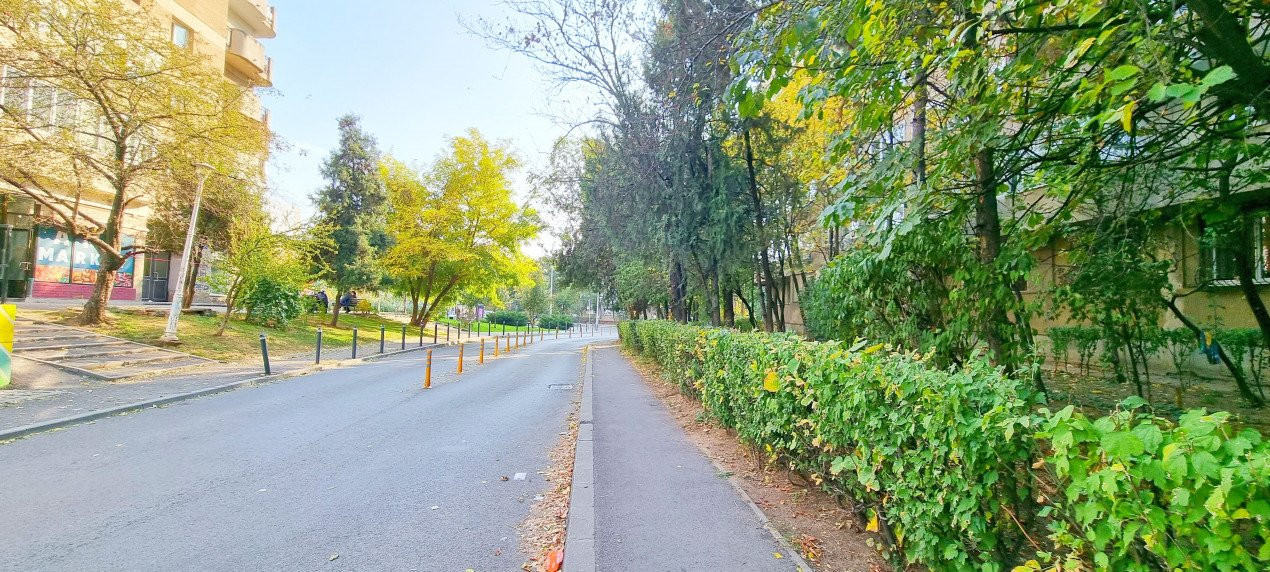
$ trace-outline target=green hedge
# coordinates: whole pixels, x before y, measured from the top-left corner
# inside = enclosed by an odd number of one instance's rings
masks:
[[[529,318],[524,312],[516,311],[495,311],[493,312],[488,312],[485,317],[485,321],[490,323],[511,326],[527,326],[529,322]]]
[[[566,330],[573,326],[573,317],[561,314],[559,315],[545,314],[538,317],[538,326],[543,329]]]
[[[891,541],[888,551],[896,563],[945,570],[996,570],[1057,564],[1118,569],[1250,569],[1270,563],[1266,532],[1270,523],[1270,450],[1254,430],[1236,434],[1223,414],[1190,413],[1178,426],[1131,410],[1091,422],[1069,408],[1055,414],[1036,412],[1023,396],[1027,386],[976,358],[958,369],[936,370],[920,355],[890,353],[880,346],[804,341],[790,335],[747,334],[653,321],[625,322],[618,327],[624,346],[654,359],[670,379],[701,400],[709,415],[834,494],[849,497],[865,509],[869,523]]]

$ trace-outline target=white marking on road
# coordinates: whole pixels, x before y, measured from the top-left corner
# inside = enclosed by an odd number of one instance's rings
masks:
[[[526,473],[522,472],[519,472],[514,474],[514,480],[526,480]]]

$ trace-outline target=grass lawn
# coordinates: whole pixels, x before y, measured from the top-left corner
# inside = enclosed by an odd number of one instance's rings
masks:
[[[395,341],[399,344],[403,322],[389,317],[371,315],[341,314],[338,327],[330,327],[330,315],[308,315],[286,328],[270,328],[246,322],[237,317],[229,321],[223,336],[215,336],[220,316],[181,315],[178,334],[182,342],[181,350],[197,355],[223,361],[257,360],[259,356],[259,333],[267,334],[271,354],[281,356],[314,352],[317,328],[323,327],[323,346],[347,346],[351,344],[353,327],[358,327],[360,344],[378,340],[378,331],[381,325],[386,326],[386,337],[390,346]],[[108,335],[145,343],[154,343],[166,329],[167,317],[166,310],[111,309],[115,321],[111,324],[86,328]],[[75,321],[80,309],[23,312],[23,316],[81,327]],[[419,328],[407,327],[407,343],[418,340]],[[431,323],[425,330],[425,341],[431,341],[433,329]],[[446,340],[446,328],[443,323],[438,329],[441,342]]]

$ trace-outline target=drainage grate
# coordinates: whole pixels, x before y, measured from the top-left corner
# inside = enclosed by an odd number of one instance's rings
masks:
[[[574,388],[574,384],[549,384],[547,389],[565,390],[569,390]]]

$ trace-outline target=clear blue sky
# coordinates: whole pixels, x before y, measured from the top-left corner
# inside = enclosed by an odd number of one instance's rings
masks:
[[[292,149],[274,154],[269,165],[271,200],[293,204],[304,216],[314,213],[308,197],[323,184],[318,168],[336,142],[336,118],[349,111],[362,116],[363,127],[376,136],[382,150],[408,163],[426,164],[442,151],[447,136],[460,135],[473,126],[490,139],[509,141],[528,168],[543,164],[552,142],[566,130],[543,115],[544,111],[560,111],[560,98],[537,70],[523,58],[488,47],[483,40],[468,33],[459,22],[482,16],[501,21],[505,15],[494,0],[273,0],[278,14],[277,37],[263,41],[273,61],[274,89],[263,94],[264,103],[271,113],[271,127]],[[518,197],[524,199],[527,189],[518,182]]]

